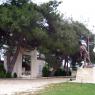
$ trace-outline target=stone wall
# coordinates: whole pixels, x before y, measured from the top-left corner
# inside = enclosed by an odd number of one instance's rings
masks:
[[[91,83],[95,83],[95,67],[91,67],[93,68],[80,68],[77,70],[76,81],[78,82]]]

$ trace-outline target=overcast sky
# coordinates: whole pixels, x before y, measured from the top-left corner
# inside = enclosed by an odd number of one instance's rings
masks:
[[[88,28],[90,30],[95,34],[95,11],[94,13],[95,7],[95,0],[61,0],[62,1],[64,2],[60,5],[59,10],[61,12],[66,16],[64,17],[71,17],[75,20],[77,20],[85,24]],[[39,3],[46,2],[50,1],[48,0],[38,0],[40,1],[36,0],[32,0]],[[57,0],[59,1],[61,1],[59,0]]]
[[[95,34],[95,11],[94,13],[95,7],[95,0],[62,0],[61,1],[63,1],[63,2],[58,9],[59,9],[60,13],[61,11],[65,16],[66,17],[71,17],[75,20],[77,20],[85,24],[88,28],[90,30]],[[33,0],[33,2],[35,2],[39,4],[40,3],[47,2],[51,0]],[[0,2],[4,1],[5,0],[0,0]],[[60,0],[57,0],[59,1],[60,1]]]

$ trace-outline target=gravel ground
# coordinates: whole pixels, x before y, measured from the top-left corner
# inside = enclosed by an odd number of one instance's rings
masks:
[[[53,83],[58,83],[65,82],[71,80],[68,78],[41,78],[39,79],[30,79],[32,80],[28,79],[0,79],[0,95],[31,95],[28,93],[32,92],[30,93],[34,93],[34,92],[44,88],[46,85]]]

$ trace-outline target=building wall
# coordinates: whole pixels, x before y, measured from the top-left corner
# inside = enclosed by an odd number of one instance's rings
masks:
[[[29,52],[22,51],[24,52],[20,52],[17,58],[17,60],[13,70],[12,74],[15,73],[16,73],[18,77],[22,77],[22,56],[23,54],[28,55],[32,56],[31,57],[31,69],[30,74],[31,72],[30,78],[35,78],[43,76],[42,75],[42,69],[45,64],[45,61],[43,60],[37,59],[37,52],[38,54],[37,50],[33,50]]]
[[[37,76],[40,77],[42,76],[42,70],[45,65],[45,61],[43,60],[37,60]]]
[[[21,77],[22,75],[22,53],[20,51],[16,61],[12,74],[12,76],[15,72],[17,75],[17,77]]]
[[[38,52],[37,50],[33,50],[31,53],[31,78],[43,77],[42,76],[42,68],[44,67],[45,63],[45,61],[43,60],[37,59],[38,55],[37,56]]]
[[[7,66],[7,58],[8,57],[4,56],[4,67],[6,71],[8,71]]]
[[[38,77],[38,65],[37,54],[37,50],[33,50],[31,53],[31,78],[35,78]]]

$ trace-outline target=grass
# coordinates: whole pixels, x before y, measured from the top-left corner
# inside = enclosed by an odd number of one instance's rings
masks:
[[[86,84],[74,83],[61,83],[59,84],[54,84],[50,85],[43,90],[41,91],[37,94],[35,95],[95,95],[95,84],[88,84],[84,83]]]

